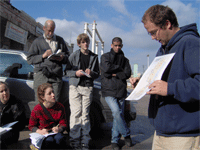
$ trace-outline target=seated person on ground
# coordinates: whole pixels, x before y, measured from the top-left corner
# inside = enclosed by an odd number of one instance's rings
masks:
[[[1,144],[0,145],[0,149],[6,149],[8,145],[18,141],[19,137],[19,132],[25,128],[26,120],[25,109],[21,101],[19,100],[14,96],[10,94],[10,91],[8,86],[6,82],[4,82],[0,81],[0,120],[0,125],[1,127],[9,123],[11,123],[17,121],[19,121],[11,127],[13,128],[7,132],[3,133],[0,137]]]
[[[63,105],[59,102],[55,102],[55,95],[51,84],[47,83],[43,83],[43,84],[39,86],[37,90],[37,94],[39,102],[34,108],[31,113],[31,116],[30,116],[28,128],[33,132],[35,132],[43,135],[47,134],[50,132],[58,133],[57,134],[51,135],[44,139],[43,143],[41,148],[44,149],[55,149],[53,148],[60,149],[65,148],[66,144],[65,137],[62,132],[66,129],[67,124],[66,117],[65,109]]]

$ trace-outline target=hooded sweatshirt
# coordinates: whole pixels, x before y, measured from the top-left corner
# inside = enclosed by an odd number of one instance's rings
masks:
[[[185,137],[196,136],[200,135],[200,98],[200,60],[200,38],[197,29],[196,24],[190,24],[181,28],[171,39],[165,47],[165,49],[161,46],[156,56],[159,56],[171,53],[175,53],[175,56],[166,69],[163,74],[162,79],[168,83],[168,91],[167,96],[160,96],[152,95],[150,99],[149,108],[149,117],[151,124],[155,127],[157,135],[166,136],[178,136]]]

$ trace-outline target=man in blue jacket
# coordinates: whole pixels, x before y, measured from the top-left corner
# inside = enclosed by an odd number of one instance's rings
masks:
[[[160,42],[161,46],[156,55],[159,56],[171,53],[175,53],[174,57],[164,72],[161,80],[158,80],[152,83],[149,87],[150,91],[146,93],[151,95],[149,106],[149,117],[151,124],[155,127],[155,131],[152,149],[155,150],[159,149],[178,150],[188,150],[199,149],[200,127],[200,109],[199,104],[200,98],[199,94],[200,88],[200,69],[199,65],[200,39],[197,29],[196,24],[190,24],[180,28],[175,14],[168,6],[156,5],[149,8],[145,13],[142,19],[144,26],[152,39]]]

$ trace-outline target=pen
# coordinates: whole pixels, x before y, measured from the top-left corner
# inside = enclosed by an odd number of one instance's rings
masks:
[[[58,124],[54,127],[59,127],[60,124]],[[53,130],[51,129],[47,132],[51,132]]]

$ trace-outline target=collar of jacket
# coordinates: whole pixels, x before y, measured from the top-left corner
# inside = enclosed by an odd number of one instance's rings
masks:
[[[114,51],[111,47],[110,53],[111,51],[111,54],[115,55],[119,54],[123,54],[124,55],[123,51],[121,50],[120,49],[119,53],[114,52]]]

